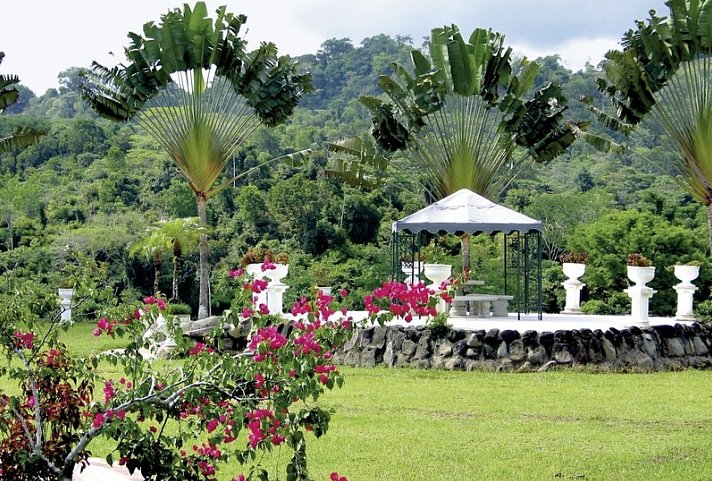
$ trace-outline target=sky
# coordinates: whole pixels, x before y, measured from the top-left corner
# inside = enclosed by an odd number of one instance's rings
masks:
[[[219,5],[227,5],[229,12],[246,14],[248,48],[256,48],[262,40],[275,42],[281,54],[298,55],[317,52],[323,41],[333,38],[349,38],[356,46],[365,38],[380,34],[412,36],[414,46],[419,47],[432,28],[455,23],[466,36],[477,27],[491,28],[506,35],[505,42],[518,53],[533,59],[540,56],[558,54],[565,66],[575,71],[584,67],[585,63],[598,64],[607,50],[618,47],[623,33],[634,26],[634,20],[648,18],[651,8],[664,15],[669,11],[662,0],[438,0],[271,0],[207,0],[211,14]],[[89,67],[93,60],[111,67],[123,60],[123,47],[128,44],[127,32],[141,32],[143,23],[159,20],[162,14],[183,4],[177,0],[5,0],[0,18],[0,50],[6,53],[0,73],[18,75],[22,83],[38,95],[58,86],[57,74],[70,67]]]

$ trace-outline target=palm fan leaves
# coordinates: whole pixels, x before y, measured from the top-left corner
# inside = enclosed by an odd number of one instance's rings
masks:
[[[0,153],[8,152],[14,150],[21,149],[36,143],[44,133],[44,131],[28,127],[18,127],[12,135],[6,137],[0,138]],[[2,112],[8,107],[16,102],[18,98],[18,91],[15,86],[21,81],[16,75],[0,75],[0,112]],[[4,52],[0,52],[0,65],[5,57]]]
[[[95,62],[83,85],[83,96],[100,115],[116,120],[126,120],[142,113],[140,123],[167,151],[195,193],[201,227],[207,227],[206,201],[228,185],[231,180],[214,186],[229,160],[259,124],[274,126],[284,121],[292,114],[302,95],[312,88],[310,75],[298,73],[296,65],[289,57],[279,57],[273,43],[264,43],[256,50],[247,53],[245,42],[239,35],[247,17],[226,12],[226,7],[218,7],[214,20],[208,17],[206,3],[198,1],[194,8],[174,9],[163,15],[159,23],[149,22],[144,25],[143,34],[129,33],[130,44],[124,50],[128,63],[109,68]],[[208,252],[207,237],[203,232],[200,239],[200,285],[198,318],[208,316]]]
[[[668,171],[678,183],[692,194],[694,198],[706,205],[712,204],[712,57],[702,56],[695,60],[682,64],[677,73],[672,76],[664,87],[655,93],[655,103],[643,124],[650,123],[660,126],[673,144],[673,148],[678,154],[672,164],[659,166]]]

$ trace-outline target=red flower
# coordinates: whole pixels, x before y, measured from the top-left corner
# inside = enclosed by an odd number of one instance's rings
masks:
[[[31,332],[24,333],[18,330],[15,334],[15,345],[17,349],[33,349],[35,335]]]
[[[105,403],[108,403],[116,394],[113,385],[113,381],[111,380],[107,380],[106,382],[105,380],[105,385],[103,390],[105,399]]]

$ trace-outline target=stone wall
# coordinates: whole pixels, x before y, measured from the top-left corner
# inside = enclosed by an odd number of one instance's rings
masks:
[[[439,332],[420,327],[376,327],[358,328],[350,340],[335,356],[336,361],[346,365],[370,367],[378,365],[393,367],[438,368],[454,370],[485,370],[522,371],[545,370],[555,366],[587,366],[593,369],[608,371],[655,371],[687,368],[712,368],[712,324],[695,324],[691,325],[657,326],[642,329],[635,327],[619,330],[612,328],[605,331],[585,329],[566,331],[547,332],[503,330],[475,331],[453,330]]]

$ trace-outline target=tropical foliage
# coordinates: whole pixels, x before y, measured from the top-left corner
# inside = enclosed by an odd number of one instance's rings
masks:
[[[148,23],[144,25],[144,36],[130,33],[131,44],[125,50],[128,64],[110,68],[95,63],[82,88],[86,99],[97,112],[112,119],[127,120],[142,111],[141,124],[169,154],[195,194],[201,226],[207,227],[206,202],[232,182],[215,185],[216,180],[250,134],[262,123],[273,126],[283,122],[293,111],[303,93],[311,88],[310,76],[297,74],[294,63],[287,57],[278,57],[274,44],[264,43],[256,50],[247,53],[245,41],[238,35],[247,17],[228,13],[223,5],[216,11],[216,20],[208,19],[206,3],[198,2],[193,10],[186,4],[183,11],[176,9],[162,16],[160,24]],[[200,243],[200,274],[199,317],[206,317],[209,311],[208,286],[209,273],[207,235],[203,232]]]
[[[26,127],[18,127],[13,134],[6,137],[0,137],[0,153],[23,148],[36,142],[43,133],[42,131]],[[18,101],[18,97],[19,93],[17,87],[20,80],[16,75],[0,75],[0,113],[1,113]],[[5,57],[4,52],[0,52],[0,65]]]
[[[712,51],[712,4],[703,0],[670,0],[666,2],[670,16],[660,16],[652,10],[649,19],[637,23],[636,28],[625,33],[622,43],[624,49],[607,52],[604,67],[605,76],[598,80],[598,88],[610,98],[616,115],[593,109],[607,126],[626,133],[645,120],[652,129],[660,129],[667,137],[670,143],[668,147],[674,154],[672,158],[654,155],[649,156],[652,162],[674,178],[700,202],[707,207],[708,225],[712,227],[712,153],[710,149],[712,138],[712,84],[710,80],[710,55]],[[708,242],[712,245],[712,228]]]

